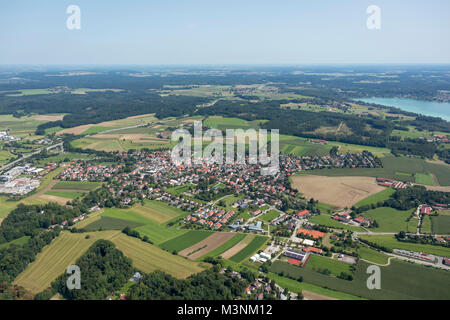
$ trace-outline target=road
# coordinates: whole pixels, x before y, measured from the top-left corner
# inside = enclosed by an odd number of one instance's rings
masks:
[[[34,151],[33,152],[23,156],[22,157],[7,164],[1,167],[0,168],[0,172],[2,172],[18,163],[31,157],[34,155],[39,154],[42,150],[46,149],[47,151],[52,149],[63,145],[63,142],[59,142],[59,143],[49,146],[40,148]]]

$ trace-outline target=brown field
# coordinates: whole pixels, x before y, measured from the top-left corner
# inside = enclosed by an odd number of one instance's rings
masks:
[[[338,299],[322,295],[305,290],[302,290],[302,293],[304,297],[308,300],[340,300]]]
[[[59,196],[47,195],[43,194],[45,195],[41,195],[39,198],[50,201],[51,202],[56,202],[62,205],[64,205],[68,202],[66,201],[70,201],[73,199],[60,197]]]
[[[325,203],[340,207],[350,207],[361,200],[371,195],[380,192],[386,188],[377,185],[375,177],[337,177],[315,176],[296,176],[292,178],[293,186],[307,198],[313,198]]]
[[[33,117],[35,120],[42,121],[55,121],[62,120],[64,116],[65,115],[38,115]]]
[[[226,259],[230,258],[239,252],[243,249],[252,241],[255,236],[253,235],[247,235],[247,236],[234,246],[222,254],[221,253],[221,257]]]
[[[89,129],[91,127],[95,125],[93,124],[89,124],[87,125],[83,125],[75,127],[62,130],[57,132],[57,135],[67,134],[71,134],[78,135]]]
[[[202,256],[215,249],[227,241],[235,235],[235,233],[225,232],[216,232],[210,236],[194,245],[190,247],[179,252],[179,255],[189,258],[189,259],[194,260]]]
[[[450,186],[429,186],[423,185],[427,190],[438,191],[446,192],[450,192]]]
[[[125,140],[129,140],[135,142],[156,142],[165,143],[169,140],[165,139],[161,139],[147,134],[96,134],[94,137],[97,139],[112,139]]]

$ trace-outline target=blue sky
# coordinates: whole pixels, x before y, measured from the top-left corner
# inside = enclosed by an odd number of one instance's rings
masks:
[[[382,63],[450,63],[450,0],[342,0],[296,1],[234,0],[221,1],[211,0],[140,0],[136,1],[108,0],[17,0],[0,2],[0,64],[299,64]],[[368,30],[366,26],[366,8],[373,4],[381,7],[381,30]],[[73,4],[81,8],[81,30],[67,30],[66,25],[66,8]]]

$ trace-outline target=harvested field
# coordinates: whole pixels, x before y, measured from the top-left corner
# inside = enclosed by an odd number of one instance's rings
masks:
[[[18,284],[33,293],[37,293],[49,287],[52,281],[54,281],[59,275],[63,274],[67,267],[75,262],[96,240],[103,239],[110,240],[116,234],[120,233],[120,231],[103,231],[101,232],[77,233],[63,232],[39,253],[34,261],[15,279],[14,284]],[[89,234],[89,238],[85,237]]]
[[[305,299],[310,300],[340,300],[338,299],[331,297],[318,294],[310,291],[304,290],[302,290],[302,293]]]
[[[293,186],[307,198],[313,198],[316,200],[336,206],[341,207],[350,207],[365,198],[384,190],[385,188],[377,185],[375,178],[371,177],[345,177],[309,176],[294,176],[292,178]]]
[[[178,278],[186,278],[192,274],[197,273],[203,270],[199,265],[199,264],[170,253],[148,243],[142,241],[136,238],[130,237],[122,233],[118,233],[110,240],[115,244],[117,248],[133,261],[133,265],[140,270],[146,273],[152,272],[156,270],[161,270]]]
[[[215,249],[227,241],[235,235],[234,233],[226,232],[217,232],[203,240],[190,247],[179,252],[179,255],[189,258],[189,259],[194,260],[202,256]]]
[[[427,190],[436,191],[446,192],[450,192],[450,186],[432,186],[424,185],[424,188],[425,186]]]
[[[62,120],[64,116],[65,115],[38,115],[33,117],[35,120],[42,121],[55,121]]]
[[[45,195],[41,195],[39,198],[50,201],[51,202],[56,202],[59,204],[64,205],[68,202],[66,201],[70,201],[73,199],[60,197],[58,196],[49,195],[43,194]]]
[[[248,235],[237,244],[222,254],[221,253],[221,257],[226,259],[230,258],[239,252],[243,249],[253,240],[254,236],[252,235]]]

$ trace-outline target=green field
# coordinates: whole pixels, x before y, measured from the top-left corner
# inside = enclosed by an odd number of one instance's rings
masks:
[[[414,212],[414,209],[403,211],[388,207],[379,207],[379,208],[367,211],[362,214],[368,217],[377,221],[379,227],[369,229],[374,232],[392,232],[407,231],[412,232],[416,230],[417,223],[417,219],[411,219],[409,223],[405,220]]]
[[[360,207],[366,205],[376,204],[378,202],[382,202],[389,199],[391,195],[395,193],[395,190],[391,188],[388,188],[384,190],[370,196],[362,200],[355,204],[356,207]]]
[[[429,174],[420,173],[416,173],[415,178],[415,182],[419,184],[434,186],[435,185],[433,177]]]
[[[414,264],[398,261],[394,259],[389,266],[381,267],[381,290],[372,290],[368,289],[366,283],[368,276],[367,269],[370,264],[360,261],[354,274],[354,280],[350,281],[328,276],[303,268],[291,265],[285,262],[277,261],[272,264],[270,271],[277,274],[281,272],[296,278],[302,275],[304,282],[334,290],[370,299],[415,299],[446,300],[450,299],[450,292],[448,288],[450,284],[450,273],[446,271]]]
[[[428,253],[446,257],[450,256],[450,248],[445,248],[445,247],[426,244],[403,242],[397,241],[393,235],[360,235],[360,239],[364,239],[382,246],[392,249],[401,249]]]
[[[112,218],[125,220],[135,222],[144,225],[150,223],[154,222],[153,221],[145,217],[140,214],[130,210],[124,209],[108,208],[107,207],[101,215],[103,217],[110,217]]]
[[[242,233],[237,233],[237,234],[220,246],[201,257],[200,260],[204,259],[206,257],[216,257],[220,255],[233,247],[242,240],[247,235]]]
[[[75,199],[83,195],[83,193],[79,192],[73,192],[55,191],[54,191],[51,190],[47,191],[43,194],[50,195],[65,198],[71,199]]]
[[[181,216],[187,215],[188,213],[180,209],[171,206],[161,201],[151,200],[144,200],[144,206],[138,205],[134,206],[130,209],[150,219],[160,223],[165,222],[167,223]]]
[[[89,135],[98,133],[109,130],[114,129],[115,129],[115,127],[111,127],[97,126],[93,126],[91,127],[82,133],[82,135]]]
[[[204,121],[204,125],[210,127],[215,128],[220,130],[231,129],[239,129],[241,128],[245,130],[251,128],[255,128],[255,129],[259,128],[261,123],[268,120],[261,120],[247,121],[243,119],[237,118],[225,118],[221,116],[210,116]]]
[[[205,239],[213,233],[210,231],[198,231],[190,230],[177,237],[167,241],[161,244],[160,246],[165,249],[171,252],[178,252],[191,246]]]
[[[138,269],[146,273],[150,273],[156,270],[161,270],[178,278],[185,278],[193,274],[205,270],[197,263],[170,253],[148,243],[144,242],[139,239],[130,237],[122,233],[114,236],[111,240],[121,252],[132,260],[134,266]]]
[[[93,190],[102,185],[98,182],[78,181],[59,181],[59,182],[55,184],[52,188],[52,190],[83,190],[88,191]]]
[[[267,222],[271,222],[271,221],[279,216],[280,216],[281,213],[279,211],[273,210],[271,210],[261,216],[259,219],[264,221]]]
[[[444,215],[440,213],[438,216],[433,216],[431,217],[432,227],[432,232],[435,234],[450,234],[450,215]]]
[[[429,234],[432,233],[432,225],[430,216],[426,215],[425,214],[422,218],[422,220],[420,230],[421,233],[425,233]]]
[[[337,276],[343,272],[351,275],[350,264],[329,258],[312,254],[305,267],[306,270],[310,270],[314,271],[319,272],[319,270],[327,269],[335,276]]]
[[[156,244],[160,244],[187,232],[187,230],[183,229],[177,229],[173,227],[169,228],[162,224],[152,221],[143,226],[133,229],[139,232],[141,236],[147,236],[152,242]]]
[[[386,264],[388,263],[388,259],[389,257],[387,255],[372,249],[365,246],[360,246],[362,247],[358,248],[357,252],[361,258],[374,263],[379,264]]]
[[[357,226],[353,226],[346,224],[341,223],[331,218],[331,216],[327,214],[323,213],[322,214],[314,216],[309,219],[308,220],[316,224],[325,226],[333,228],[351,230],[351,231],[364,232],[363,228]]]
[[[122,230],[126,227],[134,228],[137,227],[142,226],[142,223],[138,223],[138,222],[120,219],[104,216],[105,217],[100,217],[100,219],[89,224],[83,228],[84,231],[88,231],[111,230]]]
[[[269,238],[260,236],[256,236],[249,244],[240,251],[231,257],[230,260],[234,262],[240,262],[254,254],[265,242]]]
[[[23,245],[28,242],[28,240],[32,237],[28,236],[23,236],[23,237],[13,240],[12,241],[0,244],[0,249],[6,248],[13,244],[16,245]]]

